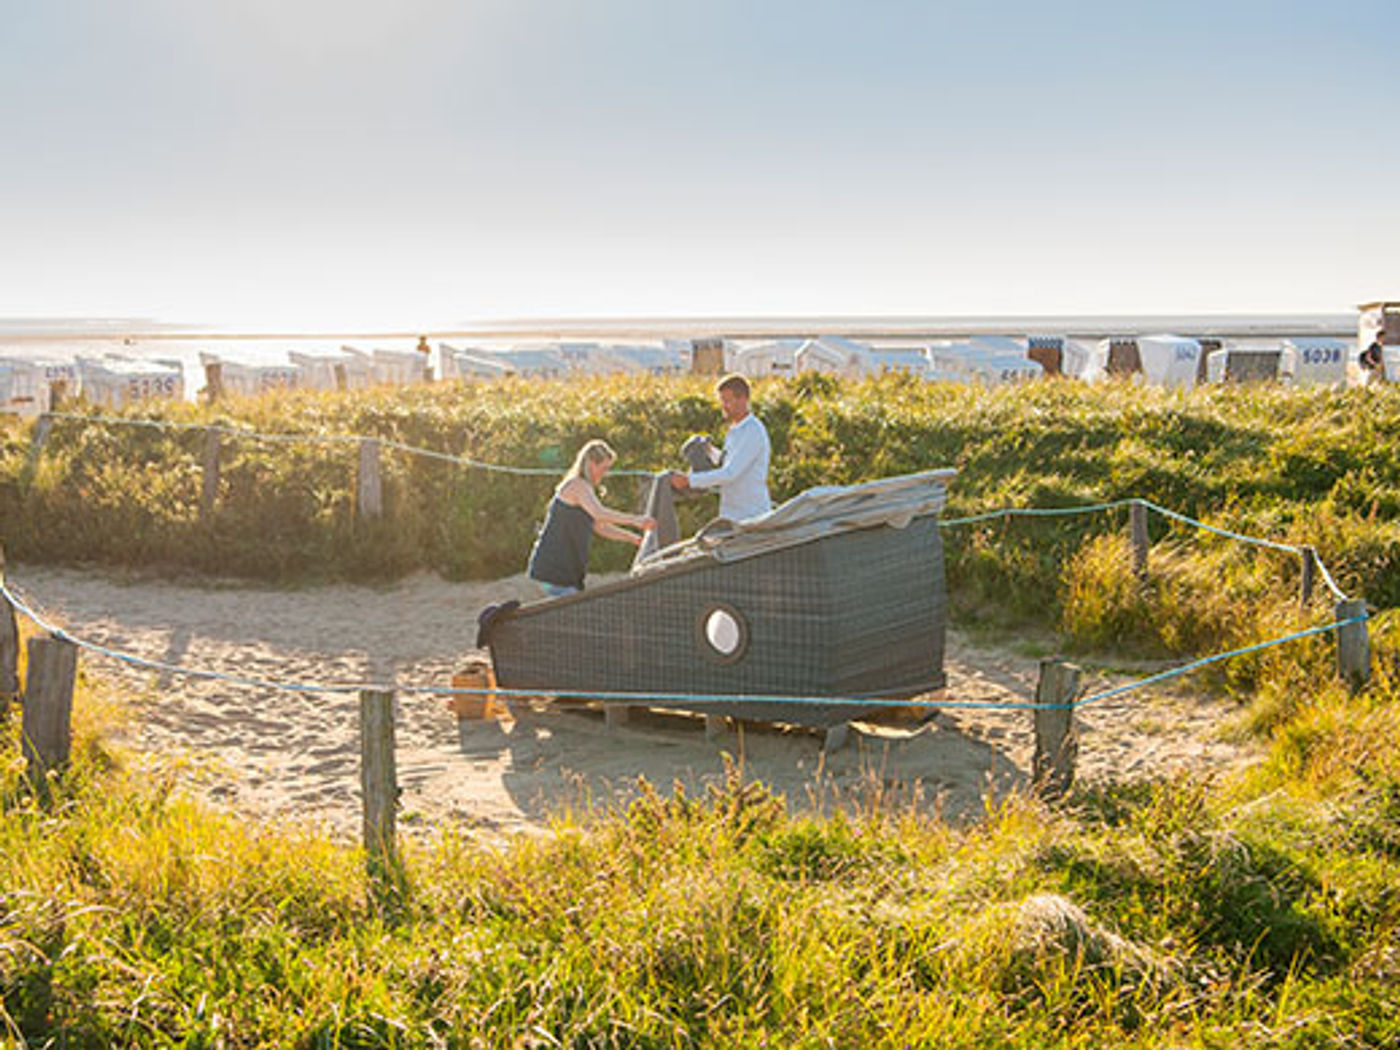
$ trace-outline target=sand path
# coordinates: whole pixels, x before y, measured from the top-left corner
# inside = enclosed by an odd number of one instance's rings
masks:
[[[542,829],[556,813],[626,800],[640,775],[665,790],[678,780],[692,794],[723,777],[725,752],[799,808],[865,805],[878,798],[910,799],[954,817],[977,813],[989,788],[998,793],[1026,780],[1033,750],[1032,712],[943,709],[923,726],[857,726],[845,748],[823,755],[819,734],[749,725],[711,742],[698,719],[653,711],[610,733],[597,710],[539,710],[527,721],[457,721],[439,697],[398,694],[398,753],[402,827],[430,829],[452,822],[485,836]],[[534,596],[522,576],[489,583],[451,583],[424,573],[385,587],[338,585],[294,590],[122,580],[98,572],[16,565],[10,582],[37,607],[82,638],[155,660],[247,677],[304,682],[379,682],[444,685],[472,649],[477,611],[493,601]],[[357,699],[354,694],[298,693],[182,678],[84,654],[87,673],[118,686],[137,711],[126,739],[141,762],[178,770],[181,784],[202,798],[261,818],[306,820],[341,835],[359,833]],[[1225,767],[1249,758],[1249,751],[1219,734],[1234,707],[1178,690],[1157,689],[1113,698],[1080,711],[1080,780],[1122,779]],[[956,629],[949,634],[949,700],[1025,700],[1035,693],[1036,658],[975,645]],[[1126,678],[1088,673],[1091,690]]]

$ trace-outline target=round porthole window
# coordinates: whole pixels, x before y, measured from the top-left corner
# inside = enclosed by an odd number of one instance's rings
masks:
[[[748,628],[738,610],[725,604],[709,607],[702,615],[699,622],[699,632],[702,645],[709,656],[721,662],[733,662],[742,657],[748,643]]]

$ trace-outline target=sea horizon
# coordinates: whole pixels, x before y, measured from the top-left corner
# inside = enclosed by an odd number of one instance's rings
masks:
[[[746,338],[838,334],[869,338],[942,339],[981,335],[1051,334],[1082,338],[1169,333],[1195,336],[1260,338],[1309,335],[1342,337],[1356,334],[1357,314],[1311,312],[1161,313],[1051,314],[961,314],[602,316],[483,318],[419,326],[305,326],[226,322],[170,321],[147,317],[0,317],[0,344],[31,341],[221,341],[454,338],[503,339],[715,337]]]

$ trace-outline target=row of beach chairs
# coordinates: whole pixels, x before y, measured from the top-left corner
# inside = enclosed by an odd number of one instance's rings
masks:
[[[184,399],[186,391],[183,367],[180,361],[139,359],[116,355],[108,355],[101,358],[78,357],[73,360],[18,358],[0,358],[0,411],[31,415],[53,410],[64,397],[80,396],[98,407],[113,409],[146,399]]]
[[[1116,377],[1167,388],[1190,388],[1203,383],[1256,382],[1342,386],[1362,380],[1353,343],[1333,338],[1294,338],[1271,347],[1229,347],[1215,340],[1155,335],[1101,340],[1092,346],[1055,336],[1032,336],[1025,340],[999,336],[884,348],[837,336],[749,342],[719,341],[708,367],[757,377],[818,372],[855,378],[890,371],[906,372],[926,380],[999,386],[1059,375],[1094,383]],[[207,397],[250,396],[286,389],[354,390],[380,386],[409,386],[435,381],[478,381],[514,376],[551,378],[619,373],[673,374],[701,369],[701,353],[687,340],[666,340],[661,346],[562,342],[497,350],[439,344],[434,355],[423,342],[417,350],[291,350],[283,363],[241,361],[208,350],[199,354]],[[50,359],[0,358],[0,410],[30,414],[53,410],[56,398],[79,396],[98,406],[115,409],[148,398],[183,399],[188,391],[181,361],[110,354],[100,358]],[[1382,371],[1366,379],[1400,382],[1400,347],[1386,347]]]

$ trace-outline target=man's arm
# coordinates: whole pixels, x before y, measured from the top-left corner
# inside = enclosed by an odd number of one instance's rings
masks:
[[[756,428],[745,428],[726,440],[723,465],[713,471],[691,472],[686,476],[691,488],[702,489],[725,485],[752,468],[761,453],[760,436]]]

